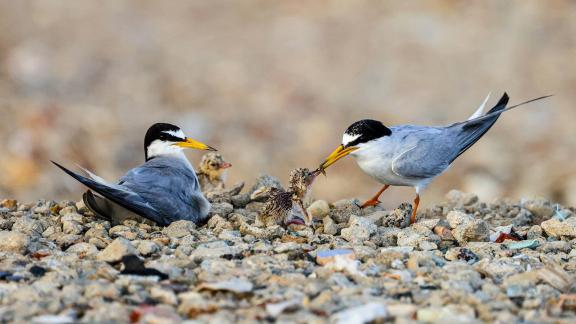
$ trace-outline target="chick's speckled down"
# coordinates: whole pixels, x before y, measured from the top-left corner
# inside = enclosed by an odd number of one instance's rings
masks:
[[[232,166],[231,164],[225,161],[221,154],[211,152],[204,155],[198,167],[197,174],[199,182],[203,192],[208,192],[217,190],[221,190],[225,188],[226,173],[228,168]]]
[[[269,197],[258,217],[261,224],[265,226],[275,225],[304,224],[310,224],[310,219],[304,207],[303,200],[309,192],[312,184],[318,174],[317,170],[312,172],[306,168],[299,168],[294,170],[290,173],[289,184],[289,191],[275,188],[269,188]]]

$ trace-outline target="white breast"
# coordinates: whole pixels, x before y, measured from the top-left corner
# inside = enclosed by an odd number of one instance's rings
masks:
[[[386,184],[394,186],[411,186],[415,187],[420,185],[420,181],[404,178],[395,173],[392,169],[393,162],[396,157],[402,153],[402,149],[406,149],[405,145],[402,145],[391,136],[387,136],[377,140],[360,145],[360,148],[351,154],[356,160],[358,165],[364,172],[372,177],[382,184]]]

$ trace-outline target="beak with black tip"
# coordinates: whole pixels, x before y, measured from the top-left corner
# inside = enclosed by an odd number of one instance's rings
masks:
[[[186,138],[186,140],[184,141],[178,142],[173,145],[175,145],[184,148],[189,148],[201,150],[213,151],[217,151],[216,149],[212,147],[200,142],[190,138]]]

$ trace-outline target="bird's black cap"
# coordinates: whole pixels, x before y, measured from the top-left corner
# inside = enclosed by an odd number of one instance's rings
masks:
[[[149,128],[145,136],[144,144],[144,148],[147,155],[147,149],[151,143],[157,140],[165,141],[178,142],[183,141],[186,139],[173,134],[177,132],[181,131],[180,127],[167,123],[156,123]]]
[[[391,130],[381,123],[380,121],[368,119],[364,119],[356,122],[351,125],[346,129],[345,134],[355,139],[347,143],[343,143],[346,147],[350,147],[355,146],[359,144],[368,142],[372,140],[380,138],[384,136],[388,136],[392,133]]]

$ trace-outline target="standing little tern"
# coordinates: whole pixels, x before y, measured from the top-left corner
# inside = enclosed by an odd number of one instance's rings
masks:
[[[492,126],[503,112],[531,102],[550,97],[546,96],[530,100],[506,109],[509,98],[505,92],[498,103],[482,117],[484,106],[488,98],[484,102],[468,120],[441,127],[405,125],[399,125],[388,128],[379,121],[367,119],[358,121],[349,126],[344,133],[341,145],[329,155],[319,168],[322,172],[331,165],[348,154],[355,158],[359,167],[366,173],[384,185],[373,197],[364,203],[361,207],[374,206],[380,203],[379,196],[390,186],[410,186],[415,188],[416,192],[411,220],[414,224],[420,199],[420,192],[437,176],[443,173],[457,157],[463,153],[481,138]]]
[[[207,218],[211,205],[203,195],[195,171],[183,152],[184,148],[216,151],[211,147],[187,137],[179,127],[165,123],[158,123],[151,126],[147,131],[144,142],[145,152],[145,163],[129,171],[121,178],[117,184],[108,183],[101,178],[86,170],[88,177],[81,176],[54,162],[62,170],[101,196],[94,195],[89,191],[83,196],[87,207],[97,215],[112,219],[123,218],[126,213],[133,213],[148,219],[161,226],[165,226],[177,220],[189,220],[199,224],[203,223]]]

